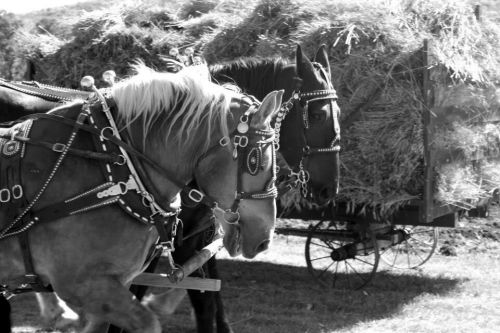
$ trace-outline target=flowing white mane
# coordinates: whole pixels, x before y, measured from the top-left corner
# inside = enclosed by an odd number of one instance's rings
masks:
[[[141,121],[144,132],[144,137],[160,134],[166,139],[174,139],[185,147],[190,147],[204,150],[208,149],[211,134],[215,130],[214,126],[218,126],[222,135],[228,135],[227,120],[231,98],[236,95],[227,89],[212,83],[205,77],[190,71],[182,71],[174,74],[157,72],[141,64],[132,66],[137,74],[115,85],[111,93],[118,107],[118,120],[127,126],[137,121]],[[154,126],[161,123],[163,126]],[[200,142],[202,146],[195,143]]]

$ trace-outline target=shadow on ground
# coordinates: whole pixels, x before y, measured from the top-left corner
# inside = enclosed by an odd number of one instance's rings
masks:
[[[218,260],[222,278],[222,292],[226,310],[235,331],[240,333],[251,332],[285,332],[289,333],[320,332],[347,329],[361,322],[376,320],[390,317],[421,295],[428,294],[443,296],[454,291],[463,280],[440,277],[429,277],[414,271],[397,275],[393,273],[379,272],[370,285],[361,290],[342,291],[323,288],[313,281],[306,268],[262,262],[251,262],[228,260]],[[177,332],[193,332],[194,324],[190,312],[190,307],[186,300],[174,317],[169,319],[165,328]]]

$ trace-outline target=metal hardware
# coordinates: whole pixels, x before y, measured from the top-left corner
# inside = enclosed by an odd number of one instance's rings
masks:
[[[231,141],[229,137],[227,136],[222,137],[219,141],[219,144],[224,147],[228,145]]]
[[[55,143],[54,145],[53,143],[52,149],[54,152],[61,153],[66,149],[66,145],[62,143]]]
[[[11,194],[9,189],[8,189],[5,188],[0,190],[0,202],[3,203],[10,202],[11,198]]]
[[[106,70],[102,75],[103,80],[110,86],[113,86],[115,82],[116,75],[115,71],[111,70]]]
[[[100,136],[102,139],[106,139],[106,140],[110,137],[106,137],[104,134],[106,130],[110,130],[112,135],[113,136],[117,137],[117,134],[116,136],[115,131],[113,127],[107,126],[109,127],[106,127],[102,128],[100,135]]]
[[[20,199],[23,195],[23,189],[21,185],[17,184],[12,187],[12,197],[17,200],[18,199]]]
[[[113,163],[113,164],[118,165],[125,165],[127,162],[126,157],[122,155],[118,155],[119,160],[114,162]]]
[[[126,183],[124,182],[119,182],[103,191],[97,193],[97,198],[102,198],[106,197],[126,194],[129,190],[137,190],[138,188],[137,184],[132,176],[130,176],[128,181]]]
[[[200,191],[195,189],[191,189],[188,194],[188,196],[193,202],[200,203],[203,199],[205,195]]]
[[[243,136],[235,135],[234,138],[233,143],[234,141],[235,146],[246,147],[248,144],[248,138],[247,136]]]

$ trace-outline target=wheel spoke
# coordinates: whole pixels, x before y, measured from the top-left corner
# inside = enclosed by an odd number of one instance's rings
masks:
[[[360,261],[368,265],[373,266],[373,263],[366,261],[362,259],[359,259],[359,257],[355,257],[354,260]]]
[[[396,227],[400,230],[404,231],[407,235],[405,241],[392,247],[391,246],[392,252],[386,251],[381,252],[382,259],[390,266],[405,269],[415,268],[426,262],[432,255],[435,250],[437,241],[437,228],[415,227],[410,228],[406,227]],[[404,254],[406,258],[400,258],[400,254]]]
[[[328,271],[328,269],[335,263],[333,262],[329,265],[323,270],[322,271],[318,276],[318,278],[322,278],[321,277],[324,273]]]
[[[348,266],[351,267],[352,271],[362,280],[365,281],[365,278],[350,264],[346,261],[345,261]]]
[[[314,261],[315,261],[327,258],[331,258],[331,257],[329,254],[328,256],[320,257],[312,259],[309,260]]]
[[[428,243],[428,242],[423,241],[419,239],[414,238],[410,238],[414,241],[418,243],[427,247],[432,247],[433,245]]]
[[[308,270],[317,281],[323,285],[328,287],[356,289],[360,288],[370,281],[377,268],[379,257],[378,247],[374,236],[371,231],[363,229],[363,232],[353,231],[349,234],[344,233],[344,229],[337,228],[337,224],[333,222],[327,226],[323,220],[313,226],[309,231],[306,243],[306,259]],[[366,242],[368,245],[370,241],[374,243],[370,246],[370,251],[363,255],[340,261],[334,261],[331,255],[331,251],[336,251],[344,246],[360,242]],[[320,237],[317,233],[321,233]]]

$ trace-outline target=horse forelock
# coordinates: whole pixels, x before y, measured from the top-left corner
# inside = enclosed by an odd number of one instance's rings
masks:
[[[208,79],[191,72],[167,73],[157,72],[139,63],[133,67],[138,74],[115,85],[111,94],[115,100],[118,107],[118,119],[121,125],[130,130],[132,123],[141,122],[143,133],[143,145],[146,144],[147,137],[167,140],[174,139],[190,157],[203,154],[209,147],[212,133],[218,130],[224,135],[228,135],[227,120],[231,98],[234,93],[207,80]]]

